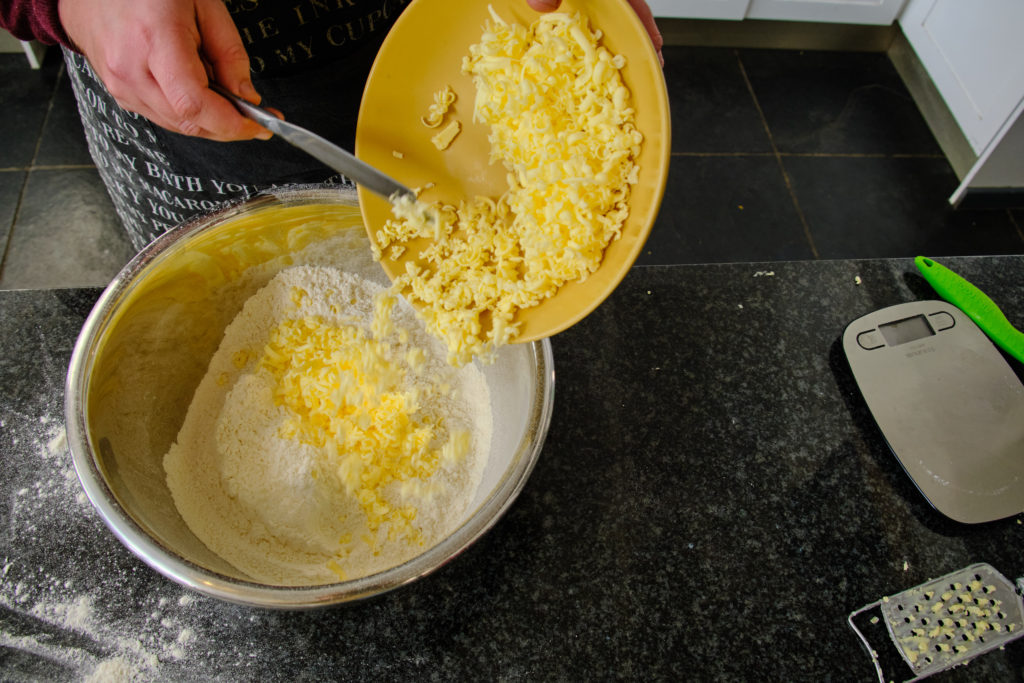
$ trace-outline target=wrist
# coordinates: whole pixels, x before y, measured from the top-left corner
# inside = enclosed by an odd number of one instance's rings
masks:
[[[68,5],[73,4],[74,0],[43,0],[39,5],[46,5],[46,12],[49,12],[48,20],[54,31],[56,42],[65,47],[76,52],[82,53],[82,50],[71,37],[67,29],[68,24],[65,20]]]

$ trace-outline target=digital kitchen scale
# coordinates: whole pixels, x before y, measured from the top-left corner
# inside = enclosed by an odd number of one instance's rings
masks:
[[[1024,385],[988,337],[959,308],[942,301],[919,301],[888,307],[857,319],[844,330],[843,346],[854,377],[873,416],[895,456],[921,492],[938,511],[959,522],[974,523],[992,521],[1024,512]]]

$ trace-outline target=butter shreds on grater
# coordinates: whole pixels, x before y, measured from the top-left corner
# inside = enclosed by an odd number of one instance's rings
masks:
[[[916,681],[965,663],[986,652],[1003,646],[1024,634],[1024,606],[1020,597],[1024,588],[1024,578],[1018,580],[1017,587],[987,563],[978,563],[862,607],[849,615],[848,622],[867,649],[882,683],[886,681],[878,655],[854,621],[856,617],[874,609],[879,609],[892,643],[915,676],[907,681]]]

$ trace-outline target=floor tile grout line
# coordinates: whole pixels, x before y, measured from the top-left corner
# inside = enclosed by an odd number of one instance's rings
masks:
[[[805,237],[815,260],[821,259],[804,213],[793,188],[791,179],[785,168],[783,159],[779,152],[767,120],[742,61],[739,49],[733,50],[736,62],[767,136],[774,156],[804,232]]]
[[[1016,218],[1014,211],[1008,208],[1006,211],[1009,220],[1016,230],[1018,235],[1021,239],[1024,243],[1024,228],[1022,228],[1021,224]]]
[[[36,167],[36,162],[38,158],[47,124],[51,117],[58,92],[66,69],[62,63],[59,70],[49,97],[45,114],[41,123],[30,163],[25,172],[10,225],[0,258],[0,280],[2,280],[6,266],[11,244],[20,216],[31,174]]]
[[[30,170],[36,167],[36,162],[41,148],[45,130],[48,123],[52,115],[54,105],[64,74],[64,65],[62,64],[55,79],[53,88],[51,92],[46,111],[41,124],[30,164]]]
[[[860,158],[871,159],[914,159],[947,160],[943,154],[927,153],[862,153],[852,152],[844,153],[840,152],[836,153],[822,152],[779,152],[780,157],[813,158],[827,158],[831,157],[840,158],[852,158],[856,159]]]
[[[946,156],[939,154],[887,153],[862,153],[788,152],[775,151],[765,152],[752,152],[734,151],[712,152],[680,151],[673,151],[670,156],[687,157],[741,157],[745,156],[754,157],[812,158],[873,159],[921,159],[946,160]]]
[[[669,156],[678,157],[707,157],[712,158],[757,157],[774,157],[775,155],[771,152],[671,152]]]
[[[673,151],[669,156],[679,158],[735,159],[744,158],[804,158],[825,159],[829,158],[842,159],[903,159],[946,160],[945,155],[925,153],[921,154],[907,153],[828,153],[814,152],[810,153],[792,152],[755,152],[727,151],[717,152]],[[1011,222],[1020,237],[1024,242],[1024,230],[1013,214],[1013,208],[1007,209],[997,206],[979,206],[970,210],[983,212],[1004,211],[1009,212]]]
[[[47,164],[43,165],[33,165],[21,167],[10,167],[0,168],[0,173],[24,173],[36,171],[82,170],[91,169],[96,169],[95,164]]]
[[[17,196],[14,210],[0,256],[0,281],[2,281],[4,272],[6,268],[7,259],[15,227],[19,219],[22,208],[24,196],[28,185],[29,173],[26,171],[22,180],[22,184]]]

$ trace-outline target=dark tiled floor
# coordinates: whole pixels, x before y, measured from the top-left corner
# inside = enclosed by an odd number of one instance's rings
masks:
[[[886,56],[881,54],[667,47],[665,71],[672,105],[673,151],[668,186],[660,214],[639,264],[889,257],[1024,253],[1024,209],[951,209],[946,200],[959,183]],[[4,246],[0,288],[34,288],[106,284],[132,255],[85,145],[75,103],[58,55],[51,51],[44,69],[32,72],[21,55],[0,55],[0,122],[9,142],[0,148],[0,240]]]
[[[941,155],[941,151],[888,58],[882,54],[749,50],[736,54],[738,65],[746,75],[775,147],[782,154],[812,154],[845,155],[865,154],[896,155]]]
[[[656,225],[639,261],[643,264],[779,260],[813,258],[854,258],[1024,253],[1024,211],[1001,209],[952,209],[947,201],[959,182],[885,54],[668,47],[665,51],[666,73],[672,107],[673,153],[667,191]]]
[[[105,286],[134,253],[118,221],[109,198],[90,157],[70,86],[57,51],[50,50],[42,70],[31,71],[23,54],[0,54],[0,125],[10,143],[0,147],[0,237],[3,247],[3,260],[0,269],[0,289]]]

